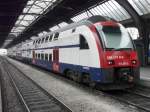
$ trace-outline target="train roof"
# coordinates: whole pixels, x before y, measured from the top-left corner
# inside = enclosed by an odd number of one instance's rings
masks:
[[[92,16],[88,18],[82,20],[78,22],[70,24],[67,26],[63,28],[61,28],[57,30],[53,31],[53,34],[55,32],[59,32],[64,31],[69,29],[74,28],[81,25],[88,25],[86,26],[93,24],[97,22],[104,21],[108,21],[109,20],[116,21],[114,19],[107,17],[98,15],[96,16]],[[51,33],[51,32],[50,31],[50,33]]]
[[[46,36],[50,35],[54,33],[57,33],[58,31],[58,33],[66,30],[73,29],[79,26],[83,25],[87,25],[88,26],[93,24],[97,22],[104,21],[111,21],[109,20],[116,21],[114,19],[104,16],[96,15],[98,16],[94,16],[81,20],[81,21],[70,24],[67,26],[56,30],[48,33],[45,35],[38,38],[38,39],[41,38],[45,37]],[[37,40],[36,38],[35,40]]]
[[[50,32],[43,36],[37,37],[37,39],[34,39],[36,40],[42,38],[46,37],[47,36],[52,34],[61,32],[66,30],[73,29],[74,29],[79,26],[83,25],[87,25],[88,26],[93,24],[97,22],[104,21],[111,21],[109,20],[114,21],[116,22],[117,21],[113,19],[105,16],[96,15],[98,16],[92,16],[88,18],[81,20],[81,21],[70,24],[67,26],[63,28],[61,28],[57,30]],[[22,44],[26,44],[30,42],[33,42],[34,40],[33,40],[26,42],[22,43]]]

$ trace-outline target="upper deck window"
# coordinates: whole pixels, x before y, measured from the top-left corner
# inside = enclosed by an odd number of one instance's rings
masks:
[[[45,39],[45,42],[48,42],[49,37],[48,35]]]
[[[36,40],[36,43],[38,43],[38,40]]]
[[[38,41],[38,44],[40,44],[41,40],[40,38]]]
[[[73,33],[77,30],[75,29],[76,28],[72,29],[72,33]]]
[[[43,43],[45,39],[46,38],[42,38],[41,44],[42,43]]]
[[[49,38],[49,42],[52,40],[53,34],[51,34]]]
[[[54,39],[54,40],[58,40],[59,35],[58,31],[56,34],[55,32]]]

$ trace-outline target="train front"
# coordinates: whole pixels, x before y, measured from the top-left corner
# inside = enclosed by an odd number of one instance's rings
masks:
[[[96,30],[98,34],[98,37],[100,41],[101,49],[99,52],[100,56],[101,70],[103,75],[102,80],[103,83],[111,83],[119,85],[125,85],[132,86],[138,81],[140,76],[139,69],[139,62],[137,53],[135,47],[131,38],[129,34],[125,28],[119,23],[118,23],[111,21],[107,21],[103,22],[100,22],[95,24]]]

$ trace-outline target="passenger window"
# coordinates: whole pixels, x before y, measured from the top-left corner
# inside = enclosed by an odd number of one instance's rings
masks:
[[[51,34],[49,38],[49,42],[52,40],[53,34]]]
[[[54,36],[54,40],[58,40],[59,35],[58,31]]]
[[[38,43],[38,40],[36,40],[36,43]]]
[[[80,49],[89,49],[89,46],[87,41],[83,35],[80,35]]]
[[[39,53],[38,55],[38,59],[40,59],[41,58]]]
[[[45,42],[48,42],[49,37],[48,35],[45,39]]]
[[[44,60],[44,54],[42,52],[41,57],[41,59]]]
[[[45,54],[45,60],[49,61],[48,60],[48,54]]]
[[[43,43],[45,38],[42,38],[41,44],[42,43]]]
[[[77,29],[72,29],[72,33],[74,33],[76,30]]]
[[[38,41],[38,44],[40,44],[41,40],[40,38]]]
[[[49,54],[49,61],[52,61],[52,54]]]
[[[38,58],[37,53],[35,54],[36,56],[36,60]]]

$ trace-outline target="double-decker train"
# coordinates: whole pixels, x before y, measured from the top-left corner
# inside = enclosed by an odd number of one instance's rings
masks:
[[[121,89],[133,87],[133,86],[139,79],[140,74],[139,71],[139,62],[135,46],[129,34],[123,25],[107,17],[98,16],[95,16],[82,20],[79,22],[70,24],[66,27],[51,32],[44,36],[38,38],[34,40],[20,44],[19,44],[8,49],[8,55],[16,58],[33,64],[64,75],[78,82],[82,82],[87,83],[91,86],[97,85],[105,89]]]
[[[149,46],[148,57],[148,62],[150,65],[150,48]]]

